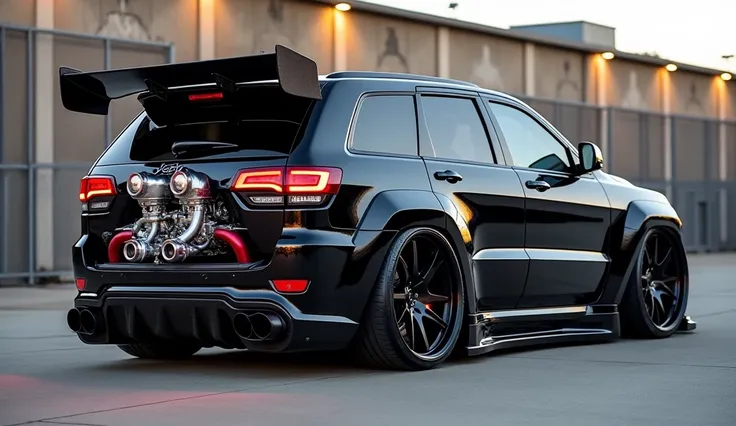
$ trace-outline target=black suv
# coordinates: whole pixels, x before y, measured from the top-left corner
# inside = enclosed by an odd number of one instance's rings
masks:
[[[600,149],[586,141],[574,147],[540,115],[515,98],[460,81],[404,74],[341,72],[319,77],[314,61],[279,45],[272,54],[86,73],[65,67],[60,69],[61,98],[67,110],[106,115],[111,100],[136,94],[144,110],[112,143],[81,181],[82,236],[72,249],[78,296],[66,319],[85,344],[115,344],[131,355],[146,358],[186,357],[207,346],[258,351],[350,350],[375,366],[422,370],[439,364],[455,351],[473,355],[501,348],[539,343],[610,340],[622,334],[656,339],[695,325],[684,315],[688,296],[688,269],[680,235],[681,221],[664,196],[603,172]]]

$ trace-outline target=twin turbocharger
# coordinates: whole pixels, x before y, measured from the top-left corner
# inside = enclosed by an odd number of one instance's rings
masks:
[[[160,257],[167,262],[173,263],[180,262],[206,248],[210,243],[214,230],[207,218],[207,210],[212,198],[209,180],[207,175],[184,168],[175,172],[170,178],[146,172],[133,173],[127,181],[127,190],[130,196],[138,202],[142,209],[142,217],[132,225],[132,238],[123,244],[123,257],[130,262],[142,262]],[[179,209],[168,210],[174,198],[178,199]]]

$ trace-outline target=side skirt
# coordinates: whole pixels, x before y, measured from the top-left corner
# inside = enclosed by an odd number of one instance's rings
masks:
[[[598,305],[596,306],[576,306],[484,312],[471,315],[469,339],[467,350],[470,356],[480,355],[495,350],[530,346],[611,341],[617,339],[620,334],[618,309],[615,305]]]

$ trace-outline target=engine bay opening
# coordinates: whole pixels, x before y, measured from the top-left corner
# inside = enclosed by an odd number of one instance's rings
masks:
[[[245,264],[254,262],[242,230],[236,226],[222,193],[213,190],[209,177],[205,174],[186,168],[182,168],[169,176],[143,172],[134,173],[127,179],[127,194],[139,204],[141,213],[136,221],[115,230],[115,235],[108,244],[108,263],[152,263],[156,264],[201,263],[234,263]]]

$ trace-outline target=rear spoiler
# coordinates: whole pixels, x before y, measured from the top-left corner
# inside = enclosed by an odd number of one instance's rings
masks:
[[[90,72],[84,72],[66,67],[59,68],[61,99],[65,108],[70,111],[107,116],[111,100],[149,91],[165,99],[166,92],[174,87],[208,84],[215,83],[224,90],[234,91],[237,83],[276,80],[283,91],[291,95],[311,99],[321,99],[321,94],[317,66],[313,60],[281,45],[276,45],[273,53],[221,59]]]

